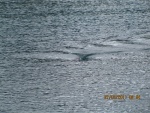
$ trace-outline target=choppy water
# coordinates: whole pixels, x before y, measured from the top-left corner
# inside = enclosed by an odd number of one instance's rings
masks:
[[[62,113],[144,113],[150,113],[150,108],[150,51],[150,0],[42,0],[0,0],[0,113]],[[126,100],[122,101],[104,100],[103,97],[106,94],[141,94],[141,100]]]

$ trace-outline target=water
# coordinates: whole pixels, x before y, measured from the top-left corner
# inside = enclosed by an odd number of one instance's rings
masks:
[[[41,0],[0,0],[0,113],[73,113],[150,113],[150,107],[150,53],[150,0],[75,0]],[[128,95],[132,94],[136,95],[137,94],[141,95],[141,100],[104,100],[104,94],[123,94]]]

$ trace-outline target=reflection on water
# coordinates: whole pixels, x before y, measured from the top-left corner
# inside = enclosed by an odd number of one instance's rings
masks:
[[[150,0],[75,0],[42,0],[1,0],[0,3],[0,81],[0,112],[13,112],[18,113],[23,112],[35,112],[54,113],[61,112],[66,113],[75,112],[79,113],[116,112],[128,113],[129,112],[136,113],[139,111],[142,113],[147,113],[150,109],[148,99],[150,98],[149,87],[149,61],[150,39]],[[107,93],[140,93],[143,98],[137,102],[126,101],[121,103],[103,100],[103,95]],[[142,88],[147,88],[143,92]]]

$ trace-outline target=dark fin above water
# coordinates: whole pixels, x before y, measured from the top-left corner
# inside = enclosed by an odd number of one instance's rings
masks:
[[[96,55],[96,53],[91,53],[87,54],[81,53],[71,53],[76,55],[79,56],[79,60],[82,61],[88,61],[90,59],[87,57],[94,55]]]

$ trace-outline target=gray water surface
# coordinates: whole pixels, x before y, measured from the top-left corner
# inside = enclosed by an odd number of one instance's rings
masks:
[[[0,0],[0,113],[149,113],[150,111],[150,39],[150,0],[41,0]],[[133,100],[128,99],[122,100],[104,100],[104,95],[108,94],[141,95],[141,100]]]

